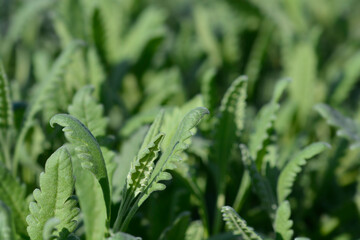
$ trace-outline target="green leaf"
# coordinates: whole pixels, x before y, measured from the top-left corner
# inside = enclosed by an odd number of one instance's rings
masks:
[[[351,147],[357,146],[360,142],[360,128],[358,123],[357,123],[353,120],[344,116],[339,112],[329,106],[325,104],[316,104],[315,109],[327,120],[328,124],[329,124],[338,128],[337,135],[346,137],[355,143]]]
[[[160,158],[155,167],[148,182],[148,186],[144,193],[141,197],[140,201],[138,205],[140,206],[149,196],[152,192],[161,190],[160,191],[165,189],[165,185],[159,182],[165,180],[170,180],[171,176],[166,170],[172,170],[176,168],[175,162],[181,161],[182,159],[180,154],[188,148],[192,137],[195,133],[196,129],[195,129],[204,115],[209,113],[207,109],[202,107],[194,109],[187,114],[182,121],[179,126],[169,145]]]
[[[11,50],[13,45],[21,36],[26,28],[27,28],[30,21],[33,21],[52,5],[56,1],[50,0],[37,0],[30,2],[23,2],[23,5],[17,9],[17,13],[12,15],[11,24],[6,36],[5,40],[2,44],[0,50],[6,52]]]
[[[58,114],[50,119],[50,124],[52,127],[56,123],[63,127],[63,131],[67,140],[68,140],[75,149],[77,156],[81,161],[82,167],[88,170],[94,174],[96,178],[99,182],[102,189],[107,211],[107,216],[109,220],[110,216],[110,212],[111,196],[109,183],[108,176],[105,164],[102,153],[100,147],[95,138],[91,133],[79,120],[74,117],[70,115],[64,114]]]
[[[246,102],[245,101],[246,97],[247,79],[245,76],[241,76],[236,79],[228,89],[225,94],[222,100],[220,108],[220,112],[214,127],[215,130],[214,135],[214,143],[212,156],[213,160],[216,164],[216,168],[220,169],[215,171],[215,175],[218,183],[223,182],[222,179],[226,171],[230,157],[231,151],[235,143],[239,133],[242,129],[244,125],[244,114]]]
[[[54,232],[56,232],[56,227],[59,223],[60,225],[60,220],[54,217],[55,218],[51,218],[48,220],[46,222],[43,229],[42,239],[45,240],[51,240],[56,238],[56,235],[55,237]]]
[[[266,2],[259,0],[251,0],[250,2],[254,5],[259,8],[260,11],[272,21],[273,21],[275,25],[279,26],[280,29],[283,34],[289,34],[293,31],[292,28],[293,28],[292,23],[282,8],[281,3],[274,0],[266,1]]]
[[[66,240],[80,240],[80,238],[73,234],[70,234],[67,238]]]
[[[102,87],[106,79],[106,75],[104,70],[100,62],[100,60],[94,47],[89,47],[87,53],[87,57],[88,67],[89,75],[88,73],[89,79],[89,83],[95,87],[95,95],[96,97],[100,97],[102,89]]]
[[[147,183],[153,170],[155,165],[154,162],[157,158],[160,150],[160,146],[163,138],[164,138],[164,134],[161,133],[154,137],[154,138],[145,149],[142,150],[136,158],[131,167],[127,179],[128,189],[131,189],[133,192],[135,197],[140,193],[144,191],[147,186]]]
[[[226,223],[227,227],[235,234],[237,235],[241,235],[244,240],[262,240],[262,239],[252,228],[247,225],[246,221],[241,218],[235,211],[235,210],[228,206],[223,206],[225,207],[222,207],[223,218]]]
[[[116,157],[116,152],[104,146],[101,146],[100,148],[103,155],[104,160],[108,175],[110,188],[111,187],[112,187],[113,179],[114,174],[117,166]],[[112,188],[111,189],[111,195],[112,193]]]
[[[186,231],[190,223],[190,213],[188,212],[183,212],[178,216],[172,224],[172,225],[165,229],[162,233],[159,238],[159,240],[184,240],[185,238]]]
[[[114,173],[113,180],[113,190],[112,199],[114,203],[119,202],[122,196],[123,192],[124,186],[126,186],[126,179],[131,167],[131,163],[134,159],[136,155],[137,155],[147,131],[148,131],[148,127],[144,126],[136,131],[129,139],[123,141],[123,143],[121,147],[119,156],[116,159],[116,164],[117,166]]]
[[[10,209],[6,204],[1,201],[0,202],[0,239],[5,240],[15,240],[15,229],[14,220]]]
[[[242,159],[245,166],[249,172],[255,192],[258,196],[262,203],[265,210],[267,210],[269,214],[272,219],[275,217],[275,212],[277,205],[276,199],[270,184],[269,181],[260,174],[257,169],[255,163],[251,157],[248,150],[245,145],[241,144],[240,147],[242,155]]]
[[[141,240],[141,238],[139,237],[135,237],[126,233],[120,232],[116,233],[114,236],[107,238],[105,239],[107,240]]]
[[[329,144],[322,142],[318,142],[310,145],[298,153],[289,161],[281,172],[279,178],[278,177],[277,189],[278,203],[282,203],[290,194],[292,190],[292,187],[295,181],[296,176],[301,170],[301,166],[306,165],[306,160],[311,158],[320,153],[326,149],[330,148]]]
[[[57,230],[53,233],[61,238],[58,239],[66,239],[68,234],[75,230],[76,226],[76,221],[75,219],[79,212],[79,210],[76,206],[76,201],[71,199],[74,188],[75,180],[73,176],[70,155],[65,147],[61,147],[54,153],[50,156],[45,165],[45,172],[40,175],[40,190],[35,188],[33,195],[36,202],[31,202],[29,206],[30,212],[26,219],[28,223],[27,230],[31,239],[34,240],[41,240],[43,236],[43,232],[45,225],[49,219],[56,218],[60,221],[56,226]]]
[[[93,11],[91,21],[92,26],[91,31],[92,29],[92,35],[95,47],[103,65],[107,66],[107,57],[108,55],[106,51],[106,31],[104,28],[104,19],[103,19],[101,10],[99,8],[95,8]]]
[[[81,41],[73,41],[62,53],[56,60],[51,69],[46,81],[41,82],[34,97],[30,103],[30,107],[27,111],[25,120],[17,141],[15,149],[13,165],[13,172],[16,173],[17,171],[19,156],[25,137],[27,133],[33,125],[35,115],[43,109],[46,109],[45,114],[47,114],[46,118],[48,118],[57,112],[56,108],[58,99],[54,97],[54,91],[57,91],[60,83],[64,75],[74,53],[84,43]]]
[[[117,48],[118,58],[115,60],[120,61],[127,60],[131,62],[136,62],[140,56],[146,46],[151,40],[160,38],[165,35],[165,28],[164,23],[166,20],[166,13],[162,9],[153,7],[148,7],[143,11],[133,25],[129,29],[129,30],[123,38],[122,48]],[[115,50],[110,48],[108,51],[113,51]]]
[[[331,99],[331,102],[337,104],[341,103],[348,97],[349,97],[351,91],[355,86],[360,75],[360,53],[356,52],[356,53],[344,62],[341,64],[343,64],[342,69],[337,69],[337,73],[342,72],[343,78],[339,81],[339,85],[334,89],[334,93],[330,95]]]
[[[159,152],[161,143],[165,135],[161,133],[154,137],[154,138],[145,149],[140,149],[140,151],[131,163],[131,167],[129,172],[127,176],[127,185],[125,185],[122,194],[122,200],[118,212],[118,216],[116,220],[114,225],[114,229],[117,230],[122,222],[128,211],[134,199],[145,190],[148,186],[148,182],[155,165],[154,162],[158,157]],[[154,126],[157,124],[153,124],[153,128]],[[149,132],[152,133],[152,131]]]
[[[73,99],[72,105],[69,106],[68,109],[69,114],[75,117],[87,127],[94,137],[104,136],[105,134],[107,123],[107,119],[103,115],[104,110],[102,105],[97,103],[96,99],[92,97],[92,93],[94,89],[92,86],[85,86],[78,91],[75,95]]]
[[[270,137],[269,130],[273,127],[277,112],[280,106],[278,102],[283,92],[289,83],[289,79],[285,79],[278,81],[275,87],[273,95],[271,102],[262,107],[257,115],[255,119],[254,128],[254,132],[250,136],[249,150],[252,158],[257,159],[258,154],[264,147],[265,141]]]
[[[11,102],[7,76],[4,69],[1,60],[0,62],[0,130],[5,130],[5,131],[9,128],[13,126],[13,115],[12,106]]]
[[[214,84],[214,83],[216,72],[215,68],[211,68],[205,72],[201,79],[201,93],[203,97],[204,105],[204,106],[208,108],[210,112],[210,114],[212,114],[214,109],[215,109],[216,101],[215,99],[216,95]]]
[[[186,232],[185,240],[203,240],[204,238],[204,227],[201,221],[199,220],[197,221],[193,221],[189,226]]]
[[[120,132],[120,135],[125,138],[128,137],[138,129],[145,124],[148,124],[154,121],[160,110],[159,108],[155,108],[145,111],[141,112],[132,117],[128,120],[125,123]]]
[[[229,163],[231,159],[231,153],[235,144],[239,138],[240,132],[244,126],[244,121],[247,92],[247,83],[248,81],[246,76],[241,76],[236,79],[227,90],[221,102],[219,113],[219,115],[216,119],[214,130],[214,143],[210,153],[210,159],[213,163],[210,166],[214,176],[217,190],[217,196],[214,225],[214,233],[218,233],[220,229],[221,219],[221,208],[225,203],[225,197],[226,185],[224,180]]]
[[[177,107],[169,109],[165,109],[164,117],[162,123],[160,130],[160,132],[162,132],[166,134],[166,139],[165,137],[161,147],[165,150],[166,149],[171,145],[171,142],[176,133],[181,122],[188,113],[192,110],[198,107],[202,107],[203,105],[202,97],[199,95],[197,95],[180,107]]]
[[[267,19],[269,18],[264,18],[259,29],[259,32],[253,44],[248,61],[247,62],[245,70],[245,75],[250,79],[249,84],[249,93],[252,97],[256,82],[257,82],[259,74],[260,73],[264,57],[275,28],[275,24]]]
[[[77,40],[70,43],[56,60],[52,66],[46,80],[41,82],[28,114],[27,119],[31,121],[34,116],[38,111],[43,110],[43,115],[44,113],[46,122],[52,116],[58,112],[59,101],[65,98],[60,99],[53,96],[58,96],[60,85],[63,79],[68,67],[70,64],[74,55],[79,48],[84,44],[82,41]]]
[[[26,120],[24,124],[24,128],[29,125],[31,125],[31,122],[36,114],[45,107],[49,111],[54,111],[54,106],[59,99],[54,99],[54,91],[57,91],[60,83],[63,78],[67,68],[69,65],[74,54],[79,47],[83,45],[83,42],[79,41],[72,41],[62,53],[56,60],[53,65],[47,77],[46,81],[42,81],[36,93],[35,97],[32,101],[26,117]]]
[[[279,206],[276,212],[275,222],[276,240],[291,240],[293,235],[293,231],[291,228],[293,224],[293,222],[290,218],[291,212],[290,205],[288,201],[283,201]]]
[[[221,65],[222,65],[221,50],[218,40],[217,40],[212,32],[210,21],[211,16],[205,8],[199,5],[194,9],[194,13],[195,25],[196,29],[199,40],[204,49],[204,50],[207,54],[212,66],[217,67]]]
[[[360,174],[357,179],[357,184],[356,191],[354,199],[354,201],[358,210],[359,213],[360,211]]]
[[[132,206],[124,221],[121,220],[121,215],[117,220],[114,229],[118,230],[116,229],[125,230],[129,222],[137,210],[141,205],[150,195],[152,193],[156,191],[161,191],[165,189],[165,185],[161,181],[169,180],[172,178],[171,174],[166,171],[176,169],[176,163],[180,162],[182,161],[181,154],[188,148],[191,141],[191,137],[195,134],[196,128],[200,121],[204,115],[209,113],[207,109],[202,107],[198,107],[189,112],[183,119],[179,125],[176,132],[173,135],[168,146],[165,150],[156,164],[154,169],[151,174],[149,179],[146,184],[146,188],[144,190],[139,196],[136,201]]]
[[[321,95],[318,91],[322,89],[318,87],[317,78],[317,56],[315,50],[314,44],[309,41],[303,41],[296,45],[291,51],[291,55],[288,56],[288,59],[284,59],[285,63],[286,73],[287,76],[291,76],[293,81],[290,86],[290,96],[291,100],[295,103],[296,107],[296,114],[298,122],[303,126],[309,118],[309,114],[312,108],[316,101],[320,100]]]
[[[28,213],[28,209],[27,205],[25,201],[25,187],[20,185],[20,184],[13,176],[5,167],[4,165],[0,163],[0,200],[6,204],[11,210],[12,214],[15,220],[16,218],[15,225],[17,233],[23,235],[27,235],[26,228],[27,224],[25,219]]]
[[[81,162],[75,155],[73,158],[73,167],[74,175],[76,178],[75,186],[76,192],[80,206],[81,211],[83,215],[86,239],[89,240],[94,240],[103,239],[107,231],[106,224],[107,216],[106,211],[106,207],[101,187],[99,183],[93,174],[87,170],[81,167]]]
[[[143,150],[148,147],[148,146],[159,133],[163,122],[164,115],[164,111],[162,110],[161,110],[156,117],[150,128],[147,133],[140,148],[139,154],[142,150]]]

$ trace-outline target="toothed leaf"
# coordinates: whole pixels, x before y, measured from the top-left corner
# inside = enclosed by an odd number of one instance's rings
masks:
[[[144,190],[147,186],[148,181],[153,169],[155,165],[154,162],[157,158],[160,150],[160,146],[163,138],[164,138],[164,134],[158,134],[149,144],[146,148],[139,153],[135,160],[132,164],[130,171],[127,178],[128,189],[131,189],[134,193],[134,197],[135,197]]]
[[[169,145],[160,158],[155,167],[150,177],[146,191],[142,196],[138,205],[139,206],[148,198],[151,193],[155,191],[159,191],[165,189],[165,185],[159,182],[161,181],[171,179],[171,175],[165,171],[174,169],[176,166],[174,163],[182,160],[181,153],[188,148],[191,138],[194,134],[197,126],[204,115],[209,113],[207,109],[202,107],[191,110],[185,117],[184,117],[172,139]]]
[[[56,123],[63,127],[63,131],[66,138],[74,148],[76,153],[78,157],[81,161],[82,167],[87,169],[94,174],[96,178],[99,182],[102,189],[107,211],[107,217],[110,218],[110,190],[108,176],[107,171],[103,157],[100,147],[95,138],[91,133],[79,120],[74,117],[70,115],[64,114],[58,114],[51,118],[50,123],[52,127]]]
[[[291,228],[293,224],[293,222],[290,218],[291,212],[290,205],[288,201],[283,201],[279,206],[276,212],[275,222],[276,240],[291,240],[293,235],[293,231]]]
[[[281,172],[279,178],[278,177],[277,191],[278,203],[282,203],[290,194],[297,175],[301,170],[301,167],[305,165],[307,160],[322,152],[326,149],[330,148],[329,144],[321,142],[317,142],[310,145],[298,153],[289,161]]]
[[[8,80],[4,69],[2,65],[2,62],[0,60],[0,130],[5,130],[13,126],[13,114],[9,91]]]
[[[60,237],[58,239],[66,239],[69,233],[75,230],[76,226],[76,221],[75,219],[79,212],[79,210],[76,206],[76,201],[71,198],[74,190],[74,185],[75,181],[72,172],[72,166],[70,156],[65,147],[61,147],[54,153],[50,156],[45,165],[45,172],[40,175],[40,189],[35,189],[33,193],[34,199],[37,202],[31,202],[29,206],[30,212],[26,219],[28,225],[27,230],[31,239],[34,240],[39,240],[43,239],[43,230],[48,220],[55,218],[59,220],[59,222],[56,226],[56,230],[53,234]]]
[[[256,160],[257,158],[258,152],[262,150],[264,146],[264,142],[269,138],[269,131],[273,126],[276,116],[278,110],[280,106],[278,102],[283,92],[289,83],[289,79],[285,79],[279,81],[276,85],[274,92],[272,101],[261,108],[255,119],[254,128],[254,132],[250,136],[249,150],[252,158]]]
[[[48,220],[46,222],[43,229],[42,239],[45,240],[52,240],[56,238],[55,234],[54,236],[54,231],[55,233],[57,228],[56,228],[59,223],[60,225],[60,220],[54,217],[55,218],[51,218]]]
[[[67,68],[70,64],[75,52],[84,44],[80,41],[72,41],[66,48],[62,53],[56,60],[53,65],[48,75],[46,80],[41,83],[35,97],[33,101],[27,117],[27,120],[31,121],[35,114],[44,108],[43,114],[44,113],[46,121],[58,111],[59,102],[58,98],[53,96],[58,96],[58,92],[60,88],[61,83],[67,70]]]
[[[97,137],[105,135],[105,132],[107,124],[107,119],[103,115],[103,106],[97,103],[97,101],[92,97],[93,87],[89,86],[85,86],[79,90],[76,94],[73,99],[72,105],[69,106],[68,109],[69,114],[75,117],[86,126],[93,135],[93,136]]]
[[[47,109],[44,112],[46,120],[48,119],[57,112],[56,106],[59,99],[53,96],[58,95],[53,91],[57,92],[61,81],[64,75],[73,55],[78,48],[84,43],[78,40],[70,43],[69,45],[56,60],[52,67],[50,72],[47,77],[46,81],[41,82],[36,92],[35,96],[30,103],[30,106],[27,111],[25,120],[17,141],[16,144],[14,158],[14,171],[16,171],[17,166],[19,159],[19,154],[22,147],[27,133],[34,123],[34,119],[35,115],[43,109]]]
[[[228,206],[223,206],[225,207],[222,207],[223,220],[224,220],[228,228],[236,235],[241,235],[244,240],[262,240],[262,239],[252,228],[247,225],[246,221],[241,218],[235,211],[235,210]]]

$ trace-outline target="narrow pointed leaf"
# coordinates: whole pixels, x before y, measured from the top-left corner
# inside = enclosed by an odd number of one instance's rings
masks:
[[[76,178],[75,186],[76,192],[80,206],[83,216],[85,230],[86,240],[94,240],[103,239],[106,232],[107,232],[106,223],[107,216],[106,212],[106,208],[101,187],[99,183],[93,174],[87,170],[82,167],[79,159],[73,159],[73,168],[74,174]],[[77,158],[76,156],[72,158]]]
[[[13,114],[11,100],[10,101],[9,85],[7,77],[1,61],[0,62],[0,130],[7,129],[13,125]]]

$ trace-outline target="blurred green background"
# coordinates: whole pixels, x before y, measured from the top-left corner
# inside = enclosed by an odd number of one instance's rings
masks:
[[[360,0],[173,0],[169,1],[153,0],[0,0],[0,57],[9,79],[11,97],[13,102],[16,128],[21,129],[23,116],[36,97],[39,87],[47,81],[56,58],[75,39],[83,41],[82,48],[74,53],[64,72],[58,76],[61,82],[49,91],[49,98],[55,100],[43,105],[34,118],[34,122],[25,137],[24,144],[25,153],[18,157],[22,163],[20,178],[27,184],[29,194],[33,190],[45,160],[60,143],[57,139],[58,131],[50,129],[48,121],[55,113],[66,112],[76,92],[85,85],[94,85],[94,97],[104,105],[105,115],[110,119],[106,134],[111,135],[110,145],[119,158],[126,156],[126,148],[134,134],[140,134],[141,126],[152,122],[161,107],[180,107],[202,94],[201,104],[210,110],[210,117],[200,126],[200,135],[189,150],[189,161],[194,163],[194,173],[204,194],[209,211],[213,208],[216,194],[206,188],[208,169],[206,165],[213,139],[211,135],[222,97],[235,78],[241,75],[248,76],[246,121],[240,142],[247,142],[252,131],[252,122],[260,108],[271,99],[275,83],[286,76],[292,80],[284,95],[272,131],[276,132],[278,156],[280,163],[311,142],[324,141],[332,144],[332,149],[310,161],[299,176],[290,201],[296,235],[319,239],[353,240],[360,237],[360,152],[356,145],[360,138],[358,123],[360,119]],[[142,208],[131,224],[128,232],[146,239],[158,239],[161,232],[184,210],[190,210],[193,221],[200,217],[190,193],[182,182],[182,177],[175,177],[168,189],[152,197]],[[239,214],[259,232],[267,234],[272,226],[260,208],[259,200],[251,193]],[[333,124],[344,128],[354,125],[343,137],[337,136],[335,128],[329,126],[314,107],[317,103],[326,103],[348,117],[348,125]],[[232,205],[243,172],[238,151],[231,151],[225,203]],[[170,203],[177,207],[165,211],[162,207]],[[215,217],[210,213],[210,223]]]

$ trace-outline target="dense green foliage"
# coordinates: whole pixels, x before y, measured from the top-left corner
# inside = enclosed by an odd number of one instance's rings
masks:
[[[359,108],[360,52],[360,2],[356,0],[174,0],[170,1],[150,0],[0,0],[0,240],[72,239],[103,240],[145,239],[154,240],[191,240],[272,239],[277,240],[308,239],[360,240],[360,113]]]

